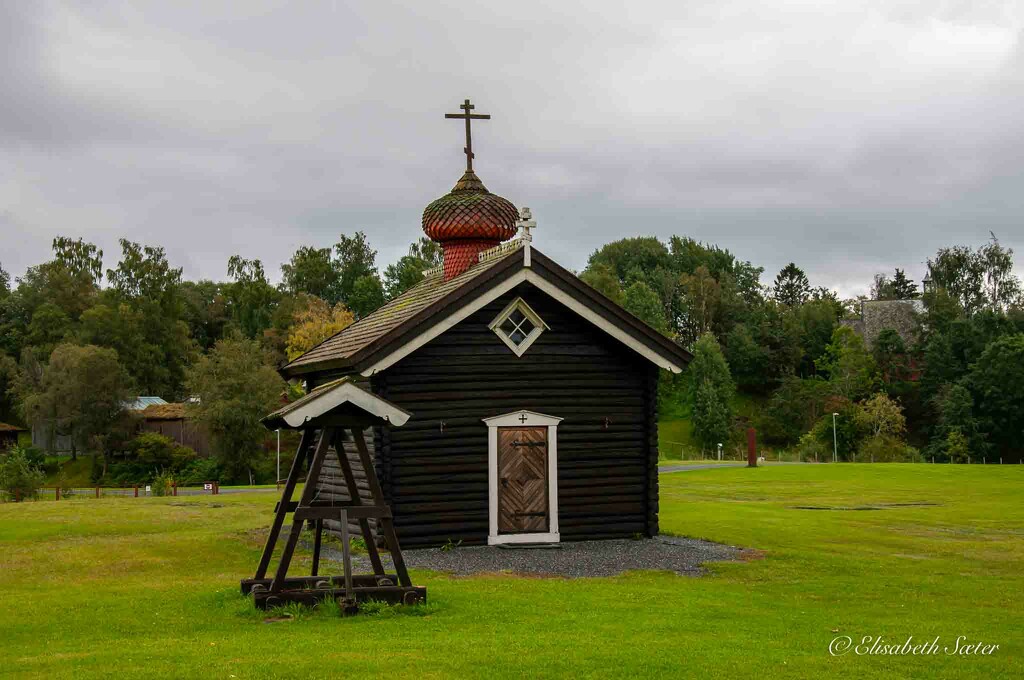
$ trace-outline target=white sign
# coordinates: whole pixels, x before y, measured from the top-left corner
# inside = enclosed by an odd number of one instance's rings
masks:
[[[205,483],[204,486],[204,490],[212,490],[213,488],[213,484],[211,483]]]
[[[150,485],[146,485],[145,488],[145,490],[148,494],[151,490],[151,486]]]

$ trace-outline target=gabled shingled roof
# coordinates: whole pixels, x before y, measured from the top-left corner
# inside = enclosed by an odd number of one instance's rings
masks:
[[[365,317],[355,322],[283,367],[282,372],[287,375],[305,372],[304,368],[321,363],[327,360],[336,361],[351,357],[447,295],[465,286],[508,258],[520,248],[514,247],[497,257],[490,258],[473,266],[465,272],[445,282],[440,268],[428,272],[422,281]]]
[[[300,429],[322,417],[333,413],[353,415],[370,419],[374,422],[400,426],[407,422],[411,414],[398,406],[370,392],[349,376],[319,386],[299,399],[262,418],[261,422],[270,430],[282,428],[293,429]]]
[[[365,375],[384,369],[456,323],[476,305],[521,282],[529,282],[568,306],[657,365],[678,372],[692,360],[690,353],[622,308],[535,249],[531,248],[531,265],[525,265],[522,241],[511,241],[481,255],[482,260],[460,275],[446,282],[440,272],[429,273],[420,283],[372,313],[341,331],[282,368],[282,374],[289,377],[326,371],[361,372]]]

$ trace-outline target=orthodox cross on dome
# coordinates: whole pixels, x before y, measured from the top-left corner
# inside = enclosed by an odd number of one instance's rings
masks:
[[[537,225],[536,221],[532,218],[532,213],[529,207],[523,207],[520,211],[520,219],[517,223],[517,225],[521,230],[521,237],[527,241],[532,241],[532,236],[531,229],[535,228]]]
[[[470,100],[466,99],[460,107],[465,112],[458,114],[445,114],[446,119],[465,119],[466,146],[464,148],[467,158],[467,172],[473,172],[472,162],[474,155],[472,151],[471,132],[471,119],[482,119],[484,120],[492,118],[489,114],[474,114],[470,112],[476,107],[471,104]]]

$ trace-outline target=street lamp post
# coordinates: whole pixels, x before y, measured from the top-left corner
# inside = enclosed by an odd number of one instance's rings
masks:
[[[836,419],[839,414],[834,412],[833,414],[833,424],[834,446],[834,451],[833,462],[838,462],[837,445],[837,430]]]
[[[717,445],[718,451],[718,461],[722,461],[722,443],[718,443]]]

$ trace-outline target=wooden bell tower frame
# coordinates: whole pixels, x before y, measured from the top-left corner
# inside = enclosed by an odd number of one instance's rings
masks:
[[[394,603],[413,604],[426,601],[426,587],[412,586],[395,532],[390,507],[386,504],[363,434],[364,428],[374,425],[403,425],[411,414],[367,391],[345,378],[325,385],[262,420],[269,429],[281,427],[300,430],[302,434],[254,577],[240,581],[243,594],[252,594],[257,607],[264,609],[292,602],[313,605],[327,599],[336,599],[348,613],[355,613],[360,601],[379,600]],[[340,521],[344,570],[341,575],[323,576],[319,574],[323,526],[325,519]],[[324,462],[333,447],[351,499],[347,505],[317,499],[317,487]],[[313,522],[314,536],[311,576],[288,577],[288,571],[305,522]],[[372,574],[353,575],[349,539],[349,519],[358,521],[373,570]],[[352,467],[343,446],[346,433],[352,437],[369,488],[370,504],[361,499]],[[272,556],[289,512],[292,516],[292,522],[273,578],[266,578]],[[369,519],[376,519],[386,548],[391,556],[395,573],[386,573],[370,524]],[[298,501],[292,500],[304,464],[309,461],[303,491]]]

